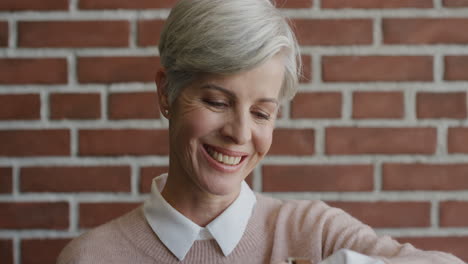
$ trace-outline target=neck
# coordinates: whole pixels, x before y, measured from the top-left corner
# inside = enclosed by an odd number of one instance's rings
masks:
[[[172,173],[170,169],[166,184],[161,194],[170,205],[182,214],[198,225],[203,227],[207,225],[224,211],[238,196],[239,192],[236,192],[233,196],[232,194],[226,195],[217,195],[206,192],[192,182],[191,182],[187,176],[184,180],[182,174]]]

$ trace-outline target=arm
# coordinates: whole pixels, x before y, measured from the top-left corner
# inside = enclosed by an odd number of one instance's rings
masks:
[[[436,251],[423,251],[415,248],[409,244],[401,244],[388,236],[379,236],[368,226],[362,223],[340,209],[330,207],[326,206],[321,216],[323,223],[323,231],[322,235],[323,249],[323,259],[342,248],[347,248],[381,260],[387,264],[410,264],[464,264],[464,262],[450,254]]]

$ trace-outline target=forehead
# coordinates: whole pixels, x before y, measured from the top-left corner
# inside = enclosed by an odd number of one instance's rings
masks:
[[[278,99],[283,82],[284,76],[284,64],[282,56],[276,55],[262,64],[248,71],[228,75],[212,74],[207,74],[201,77],[197,83],[198,88],[210,86],[210,85],[220,87],[229,91],[237,97],[243,97],[252,99],[256,99],[264,97]]]

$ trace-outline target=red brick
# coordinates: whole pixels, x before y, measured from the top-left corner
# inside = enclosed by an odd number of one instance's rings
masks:
[[[468,26],[468,19],[462,18],[397,18],[393,19],[384,19],[382,23],[383,31],[383,42],[386,44],[468,44],[468,35],[465,30]]]
[[[26,239],[21,241],[21,264],[34,264],[51,263],[55,263],[57,258],[61,251],[71,239]]]
[[[2,0],[0,3],[0,10],[11,11],[39,10],[41,11],[50,10],[68,10],[69,6],[69,0],[43,0],[39,1],[33,0]]]
[[[370,128],[362,127],[358,128],[354,127],[331,127],[326,129],[326,153],[338,155],[347,154],[431,154],[435,152],[436,145],[437,141],[435,128],[422,127],[416,128]]]
[[[0,167],[0,194],[11,193],[12,191],[12,168],[6,167]]]
[[[445,68],[444,79],[447,80],[453,81],[454,80],[468,80],[468,56],[446,56],[445,59]]]
[[[7,120],[33,120],[40,119],[40,98],[39,94],[8,94],[4,95],[0,95],[0,119]]]
[[[313,129],[287,129],[279,128],[274,130],[273,135],[273,141],[270,150],[268,154],[271,155],[313,155],[315,151],[314,143],[315,141],[315,134]]]
[[[67,83],[67,64],[66,59],[60,58],[0,58],[0,84],[9,84],[13,85],[18,84],[63,84]]]
[[[64,229],[68,228],[69,220],[69,208],[68,203],[64,202],[0,202],[0,229]]]
[[[14,263],[13,250],[13,241],[11,240],[4,239],[0,239],[0,256],[2,256],[2,263],[5,264],[12,264]]]
[[[117,203],[81,203],[79,207],[79,216],[80,214],[79,224],[80,228],[89,228],[98,226],[118,217],[132,210],[142,204],[139,202],[119,202]]]
[[[466,245],[468,245],[468,236],[461,236],[457,237],[401,237],[396,239],[402,243],[410,243],[416,247],[425,250],[434,250],[446,252],[451,253],[460,258],[466,262],[468,262],[468,252],[466,249]]]
[[[81,83],[101,83],[124,82],[153,82],[155,74],[159,65],[159,57],[84,57],[78,59],[78,78]]]
[[[426,56],[325,56],[322,61],[323,73],[323,80],[327,82],[358,82],[381,81],[433,81],[433,64],[432,57]]]
[[[357,45],[372,44],[372,21],[369,19],[294,19],[293,24],[298,40],[301,45]]]
[[[383,165],[383,190],[390,190],[406,191],[419,190],[438,190],[442,191],[457,190],[468,190],[468,164],[407,164],[389,163]]]
[[[404,118],[404,97],[402,92],[354,92],[353,95],[353,118],[357,119],[374,118]]]
[[[105,129],[101,130],[81,130],[79,133],[79,152],[81,156],[105,156],[109,155],[113,156],[120,155],[167,155],[169,152],[169,136],[167,130],[158,130],[128,129],[116,130]]]
[[[101,110],[100,93],[55,93],[50,95],[50,115],[51,119],[96,119],[100,118],[101,114]]]
[[[177,0],[160,0],[156,1],[148,0],[135,0],[131,1],[125,0],[115,0],[111,1],[105,0],[80,0],[79,5],[79,9],[149,9],[170,8],[174,6]],[[305,8],[312,7],[313,3],[313,0],[276,0],[276,6],[280,8]]]
[[[342,110],[342,97],[340,92],[303,92],[297,94],[291,104],[291,118],[340,118]]]
[[[275,1],[277,9],[278,8],[309,8],[313,7],[313,0],[277,0]]]
[[[109,95],[109,119],[152,119],[159,118],[160,116],[158,100],[156,92],[140,92],[136,93],[114,93]]]
[[[30,22],[18,22],[18,43],[20,47],[121,47],[128,46],[129,42],[130,27],[128,21],[38,21]]]
[[[138,21],[138,45],[143,46],[154,46],[159,44],[160,35],[162,31],[165,21],[160,19],[156,19],[158,20],[142,20]]]
[[[22,168],[20,172],[20,190],[23,192],[130,192],[131,178],[131,174],[130,167],[126,166],[95,167],[87,167],[69,166],[67,167],[30,167]]]
[[[401,8],[433,8],[433,0],[322,0],[321,7],[324,8],[340,9],[345,8],[375,9]]]
[[[152,0],[134,0],[130,1],[126,0],[111,0],[113,1],[105,0],[79,0],[79,8],[82,9],[152,9],[165,8],[169,8],[173,7],[177,0],[160,0],[156,1]]]
[[[443,227],[468,227],[468,201],[447,201],[440,203],[440,225]]]
[[[385,201],[369,202],[344,202],[338,201],[336,202],[326,202],[331,206],[340,208],[365,223],[375,228],[391,228],[414,227],[430,227],[430,214],[431,206],[429,202],[389,202]]]
[[[448,129],[448,152],[451,153],[468,153],[468,128],[462,127],[452,127]]]
[[[306,83],[311,81],[312,79],[312,60],[311,56],[306,55],[302,55],[301,57],[302,63],[302,72],[299,80],[301,84],[302,83]]]
[[[70,134],[68,130],[60,129],[53,129],[49,130],[0,130],[0,153],[0,157],[5,156],[63,156],[70,155]]]
[[[266,192],[333,192],[356,191],[371,191],[373,188],[373,169],[371,165],[271,165],[267,166],[263,166],[263,191]]]
[[[8,24],[7,22],[1,21],[0,22],[0,48],[1,46],[5,47],[8,46],[9,33]],[[1,6],[1,2],[0,4]]]
[[[447,7],[468,7],[468,0],[443,0],[443,5]]]
[[[152,180],[156,177],[164,173],[168,173],[168,166],[153,166],[149,167],[144,167],[140,169],[140,184],[139,188],[140,192],[145,193],[151,192],[151,188]]]
[[[451,92],[443,93],[421,92],[417,94],[417,118],[448,118],[463,119],[467,117],[466,92]]]

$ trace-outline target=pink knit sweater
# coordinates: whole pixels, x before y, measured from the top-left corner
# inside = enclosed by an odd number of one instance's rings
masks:
[[[196,241],[183,261],[181,262],[163,245],[147,223],[140,207],[117,219],[88,232],[70,242],[60,255],[57,264],[82,263],[111,263],[116,264],[123,263],[194,263],[215,264],[222,263],[276,263],[284,261],[288,257],[307,257],[315,264],[341,248],[347,248],[382,260],[386,263],[410,264],[464,264],[464,262],[449,254],[431,251],[421,251],[408,244],[402,245],[386,236],[378,237],[373,230],[339,209],[332,208],[320,201],[282,201],[257,194],[257,203],[242,239],[230,255],[224,256],[214,240],[202,240]]]

